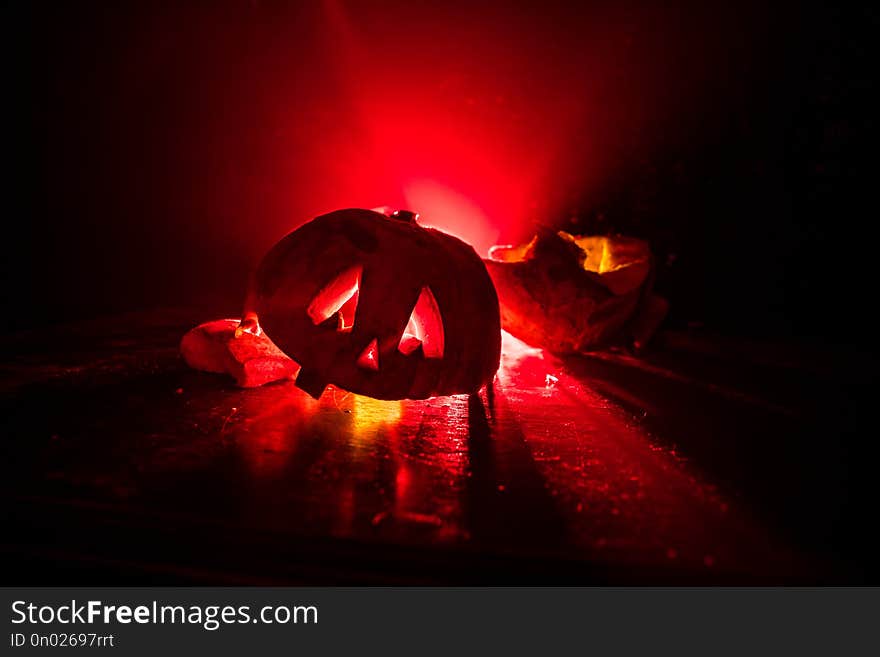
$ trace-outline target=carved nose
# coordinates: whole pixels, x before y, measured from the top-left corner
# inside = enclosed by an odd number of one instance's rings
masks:
[[[355,363],[361,368],[374,371],[379,371],[379,352],[377,339],[373,339],[367,347],[362,352]]]

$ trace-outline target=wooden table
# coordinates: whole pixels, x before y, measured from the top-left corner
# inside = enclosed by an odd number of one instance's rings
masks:
[[[815,454],[823,427],[810,412],[810,369],[785,363],[780,354],[673,335],[644,361],[613,354],[561,360],[506,335],[493,405],[483,396],[396,402],[375,401],[331,388],[316,402],[289,382],[243,391],[223,377],[188,370],[177,355],[177,342],[186,329],[209,316],[165,310],[85,322],[9,336],[3,350],[2,476],[6,583],[468,583],[760,583],[860,581],[858,554],[841,556],[836,544],[797,512],[807,503],[817,525],[841,512],[842,496],[815,493],[815,476],[831,487],[846,481],[847,467],[833,448]]]

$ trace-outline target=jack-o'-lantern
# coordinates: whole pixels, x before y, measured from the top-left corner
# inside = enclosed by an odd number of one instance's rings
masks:
[[[500,323],[498,297],[483,263],[471,246],[438,230],[419,226],[414,213],[399,211],[387,216],[371,210],[346,209],[319,216],[286,236],[268,252],[256,270],[246,302],[245,317],[258,324],[284,352],[302,366],[296,385],[317,398],[329,383],[349,391],[380,399],[427,398],[432,396],[474,392],[491,380],[498,368],[500,356]]]
[[[578,236],[562,232],[542,231],[526,244],[492,247],[486,265],[501,298],[502,327],[513,335],[533,345],[558,353],[587,352],[629,339],[636,350],[641,349],[657,328],[668,308],[666,301],[652,294],[653,260],[648,242],[621,236]]]

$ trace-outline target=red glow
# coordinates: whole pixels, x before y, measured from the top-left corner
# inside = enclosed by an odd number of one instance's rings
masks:
[[[93,85],[66,99],[64,112],[53,112],[53,135],[73,138],[52,175],[59,185],[59,209],[76,199],[105,208],[107,218],[127,214],[133,199],[146,199],[137,234],[188,266],[178,274],[151,262],[158,279],[144,289],[158,291],[161,283],[191,295],[239,286],[250,269],[277,239],[311,218],[339,208],[385,205],[421,212],[424,222],[466,239],[481,255],[497,240],[516,244],[533,235],[537,223],[557,223],[576,210],[601,210],[630,175],[652,163],[655,148],[664,147],[664,161],[681,157],[714,122],[695,101],[711,91],[710,105],[723,116],[738,106],[745,71],[763,71],[758,49],[745,47],[755,36],[730,27],[730,17],[747,13],[740,3],[670,12],[662,3],[539,3],[503,3],[322,0],[307,2],[170,3],[122,3],[98,24],[129,16],[123,29],[108,29],[99,57],[76,45],[82,30],[63,30],[65,49],[78,56],[62,69],[89,71]],[[112,184],[84,188],[66,170],[82,162]],[[125,249],[109,249],[99,240],[90,253],[124,269]],[[140,175],[128,175],[126,164],[136,165]],[[92,10],[76,14],[86,24]]]
[[[485,256],[491,246],[497,242],[499,235],[499,230],[490,220],[485,211],[472,200],[450,187],[445,186],[434,180],[417,180],[406,185],[403,192],[408,207],[419,208],[423,214],[419,223],[426,227],[436,227],[472,245],[481,256]]]
[[[541,52],[547,45],[535,34],[533,20],[505,20],[503,24],[494,17],[480,17],[480,9],[424,11],[402,3],[389,13],[335,0],[324,0],[317,32],[328,48],[321,62],[329,74],[321,83],[319,117],[324,121],[320,147],[308,147],[309,137],[299,136],[309,151],[308,175],[317,179],[305,198],[297,181],[291,178],[292,203],[309,207],[290,216],[310,217],[338,207],[372,207],[383,203],[420,212],[423,225],[436,227],[469,242],[481,256],[500,238],[517,238],[533,232],[531,221],[545,217],[559,197],[557,170],[572,165],[579,178],[590,173],[578,162],[588,157],[585,134],[573,127],[583,120],[588,96],[570,93],[567,82],[572,73],[582,78],[591,74],[576,57],[548,63]],[[307,100],[301,94],[290,99],[291,122]],[[588,43],[590,38],[578,34],[576,44]],[[302,158],[301,152],[291,151],[291,158]],[[470,43],[469,50],[461,51],[461,43]]]

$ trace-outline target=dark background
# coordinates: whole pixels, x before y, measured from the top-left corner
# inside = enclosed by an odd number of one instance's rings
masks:
[[[738,3],[733,8],[697,3],[662,9],[638,4],[537,3],[531,8],[510,8],[509,3],[357,2],[287,3],[243,0],[212,3],[7,3],[6,75],[9,142],[24,149],[21,158],[8,153],[10,195],[22,200],[21,209],[7,215],[4,266],[8,330],[137,308],[202,303],[230,313],[239,304],[249,267],[277,238],[309,217],[338,207],[412,204],[443,228],[483,227],[470,236],[480,251],[496,240],[526,239],[539,223],[585,232],[621,232],[650,238],[660,263],[658,287],[673,303],[672,325],[700,323],[723,332],[849,344],[873,342],[876,114],[872,100],[875,63],[870,51],[878,28],[875,9],[822,5]],[[411,194],[413,179],[430,191]]]

